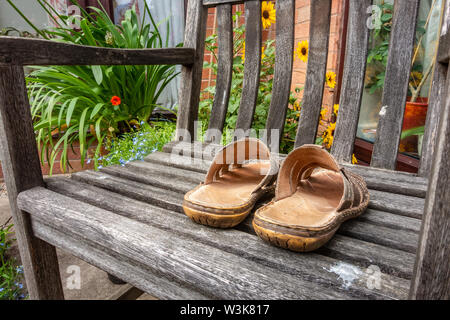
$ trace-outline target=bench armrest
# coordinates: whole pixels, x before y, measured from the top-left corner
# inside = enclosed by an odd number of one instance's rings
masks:
[[[173,48],[151,49],[122,49],[85,46],[40,39],[30,39],[15,37],[0,37],[0,65],[74,65],[167,65],[189,65],[193,64],[195,55],[195,49],[191,48]]]

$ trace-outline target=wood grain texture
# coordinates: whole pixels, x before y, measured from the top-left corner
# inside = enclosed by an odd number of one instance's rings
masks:
[[[317,0],[311,2],[311,7],[309,45],[307,72],[301,111],[295,144],[295,147],[299,147],[305,144],[314,144],[316,139],[317,130],[321,108],[326,74],[330,26],[331,10],[331,0]]]
[[[251,127],[253,120],[258,94],[260,79],[261,56],[262,34],[261,3],[259,0],[245,2],[246,39],[245,46],[246,56],[244,67],[244,75],[242,93],[236,125],[235,137],[239,139],[249,135],[248,131]]]
[[[432,164],[434,157],[434,151],[436,147],[438,127],[440,122],[440,117],[443,111],[445,101],[447,66],[440,63],[435,64],[432,86],[430,94],[425,127],[425,131],[422,144],[422,152],[418,175],[427,177],[430,173]],[[445,40],[445,36],[440,38],[438,53],[443,52],[449,52],[450,48],[450,31],[449,27],[450,19],[450,6],[447,1],[444,12],[445,12],[442,23],[441,33],[446,33],[448,41]]]
[[[216,84],[214,100],[211,112],[209,126],[205,138],[205,142],[213,142],[220,143],[222,137],[222,133],[227,113],[231,86],[233,66],[233,31],[232,8],[231,4],[225,4],[217,6],[218,42],[218,59]]]
[[[276,40],[277,44],[273,82],[272,97],[266,125],[268,146],[273,151],[278,151],[284,127],[287,107],[289,98],[292,75],[294,40],[294,30],[295,0],[280,0],[276,2]]]
[[[450,14],[450,6],[447,0],[445,3],[443,16],[442,19],[442,25],[440,37],[440,49],[437,56],[437,61],[442,64],[448,64],[450,59],[450,18],[449,20]]]
[[[41,168],[33,128],[29,104],[25,84],[23,67],[13,66],[0,66],[0,140],[2,169],[6,182],[16,236],[18,243],[28,291],[31,299],[64,299],[55,247],[35,237],[31,229],[30,218],[28,214],[18,208],[16,200],[19,193],[28,189],[38,186],[43,186]]]
[[[0,64],[29,65],[157,65],[164,64],[173,65],[178,64],[189,65],[194,63],[195,49],[190,48],[137,49],[139,50],[129,49],[103,48],[99,47],[85,46],[38,39],[30,39],[11,37],[0,37]]]
[[[351,299],[351,295],[344,291],[326,290],[322,285],[299,278],[200,242],[191,239],[181,234],[176,234],[133,220],[56,193],[44,188],[39,187],[21,193],[18,198],[18,204],[24,210],[30,211],[33,218],[50,226],[57,226],[59,231],[85,240],[102,251],[108,248],[120,259],[126,259],[132,263],[151,267],[153,276],[158,275],[182,284],[215,299],[275,299],[282,297],[289,299]]]
[[[202,0],[204,6],[210,7],[217,6],[223,4],[232,4],[232,5],[245,3],[251,1],[249,0]],[[264,1],[262,0],[256,0],[259,1]]]
[[[168,231],[172,233],[185,235],[195,241],[207,244],[225,251],[276,269],[315,283],[328,283],[332,290],[339,290],[342,283],[337,274],[331,273],[326,269],[340,262],[317,254],[308,254],[307,259],[302,255],[293,254],[288,251],[280,250],[263,242],[255,235],[241,232],[236,230],[219,230],[193,224],[184,214],[180,214],[127,198],[117,193],[106,192],[102,189],[81,183],[74,182],[69,179],[48,179],[47,186],[54,191],[111,211],[115,213]],[[404,288],[405,282],[388,275],[382,275],[384,280],[380,289],[375,291],[367,290],[365,283],[368,279],[363,273],[348,289],[351,295],[377,298],[382,296],[397,295],[400,289],[394,287],[399,284]],[[120,206],[125,201],[130,205]],[[243,241],[247,246],[242,246]]]
[[[201,83],[206,32],[207,12],[207,8],[202,6],[201,1],[195,0],[189,0],[187,7],[184,46],[195,49],[195,56],[194,63],[190,66],[182,66],[179,99],[179,108],[177,116],[177,127],[175,140],[182,141],[195,141],[195,133],[194,123],[198,117],[198,106],[200,98]]]
[[[128,173],[128,179],[125,171],[121,171],[121,176],[116,176],[117,172],[110,172],[107,174],[103,172],[93,172],[87,171],[74,174],[71,178],[106,190],[125,195],[130,198],[134,199],[158,206],[175,212],[184,213],[181,205],[184,193],[183,191],[174,192],[163,188],[154,186],[155,180],[160,179],[154,176],[148,176],[145,180],[138,178],[144,176],[143,172],[136,172]],[[383,249],[379,248],[374,252],[366,252],[363,256],[368,258],[361,258],[358,263],[368,266],[376,261],[376,265],[383,265],[386,270],[395,270],[395,275],[400,274],[403,276],[411,277],[413,263],[407,264],[401,264],[400,268],[389,266],[385,266],[386,261],[391,261],[392,257],[387,260],[384,254],[391,256],[390,250],[396,250],[387,248]],[[358,242],[358,248],[354,247],[354,252],[359,252],[360,256],[368,247],[372,248],[372,244]],[[247,232],[254,232],[251,223],[251,217],[238,227]],[[370,233],[372,237],[379,237],[380,241],[384,241],[380,233],[376,231]],[[343,252],[338,246],[332,250],[341,255],[346,255],[345,249]],[[187,189],[197,184],[191,183],[178,188]],[[407,253],[397,250],[395,256],[403,256]],[[398,226],[390,226],[386,223],[382,225],[398,229],[406,229]],[[346,237],[347,241],[353,241],[352,238]],[[413,261],[412,257],[404,261]],[[404,220],[397,220],[399,224]],[[368,260],[372,263],[367,264]],[[174,181],[180,181],[179,178]],[[167,195],[163,196],[166,191]],[[138,179],[141,181],[134,181]]]
[[[438,139],[436,145],[433,162],[421,231],[419,247],[417,253],[413,280],[410,293],[410,298],[415,299],[441,299],[446,300],[450,299],[450,205],[450,194],[448,189],[450,185],[450,94],[450,74],[447,73],[445,104],[442,114],[437,135]]]
[[[419,0],[395,0],[393,21],[383,94],[382,99],[382,105],[372,157],[371,166],[381,168],[395,170],[398,150],[402,126],[409,81],[416,26],[419,4]]]
[[[339,104],[339,115],[337,121],[331,153],[340,162],[351,162],[353,151],[354,142],[357,130],[364,86],[367,58],[369,35],[370,31],[367,26],[367,22],[368,16],[367,9],[372,4],[372,0],[351,0],[349,3],[349,19],[347,33],[347,44],[346,48],[344,72],[342,82],[342,86]]]

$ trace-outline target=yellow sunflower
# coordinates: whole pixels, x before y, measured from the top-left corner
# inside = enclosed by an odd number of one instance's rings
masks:
[[[410,77],[410,85],[414,87],[417,87],[422,80],[423,78],[423,74],[421,72],[417,71],[412,71]]]
[[[333,111],[334,109],[334,114],[337,115],[338,115],[339,109],[339,104],[334,104]]]
[[[322,136],[323,138],[323,142],[326,146],[329,150],[330,149],[333,143],[334,137],[334,133],[336,125],[336,123],[330,123],[328,127],[324,132]]]
[[[245,47],[245,42],[243,42],[242,55],[241,54],[242,63],[245,63],[245,51],[246,45]],[[265,52],[265,48],[263,46],[261,49],[261,60],[262,60],[267,56],[263,53]]]
[[[272,24],[276,22],[276,11],[272,2],[264,1],[262,3],[262,20],[263,28],[265,29],[269,28]]]
[[[356,159],[355,154],[353,154],[352,157],[352,164],[357,164],[358,162],[357,157]]]
[[[323,108],[320,113],[320,118],[321,120],[325,120],[325,117],[327,113],[327,109],[325,108]]]
[[[328,71],[326,74],[326,81],[327,85],[331,88],[335,88],[336,84],[336,74],[332,71]]]
[[[309,50],[309,46],[308,41],[305,40],[300,42],[299,41],[296,51],[298,58],[304,62],[307,62]]]

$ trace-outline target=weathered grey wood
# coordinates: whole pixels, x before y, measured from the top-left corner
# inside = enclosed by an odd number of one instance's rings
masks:
[[[349,3],[349,19],[347,28],[347,40],[344,71],[342,82],[342,86],[339,104],[339,115],[337,121],[332,148],[332,155],[340,162],[351,162],[353,151],[354,142],[356,135],[358,124],[366,71],[367,55],[370,29],[367,27],[368,9],[372,3],[372,0],[351,0]]]
[[[396,0],[394,7],[393,23],[391,33],[390,44],[385,81],[382,99],[382,105],[372,157],[371,166],[381,168],[395,170],[400,139],[408,87],[415,34],[419,3],[419,0]]]
[[[203,7],[201,1],[195,0],[189,0],[187,8],[184,46],[195,49],[195,54],[194,63],[190,66],[182,66],[179,99],[179,108],[177,116],[177,127],[175,140],[182,141],[191,141],[195,140],[195,133],[194,123],[197,119],[198,115],[198,108],[200,96],[204,51],[206,31],[207,13],[207,7]]]
[[[395,172],[388,170],[376,168],[359,166],[346,163],[342,163],[341,165],[365,178],[367,185],[371,189],[418,197],[425,198],[427,187],[427,179],[410,173],[400,172]],[[203,145],[199,142],[194,144],[186,143],[175,142],[167,144],[164,148],[164,153],[155,153],[148,156],[147,161],[153,162],[198,172],[206,173],[211,163],[211,160],[216,152],[222,148],[220,145]],[[285,155],[276,155],[281,161],[285,159]],[[152,159],[156,157],[159,159]]]
[[[158,169],[161,165],[150,163],[137,162],[123,167],[111,167],[101,171],[128,180],[132,180],[147,185],[151,185],[175,192],[179,192],[178,212],[182,212],[181,201],[184,194],[196,186],[199,182],[203,180],[203,174],[192,172],[190,176],[186,174],[186,170],[176,168],[172,168],[170,176]],[[389,228],[368,224],[359,220],[356,220],[348,223],[354,229],[339,230],[340,233],[351,235],[357,238],[388,246],[395,248],[414,252],[417,247],[417,235],[411,232],[397,227],[393,228]],[[409,197],[404,200],[398,199],[391,200],[390,194],[376,192],[374,207],[383,208],[388,211],[400,212],[402,214],[407,215],[411,213],[409,208],[404,208],[405,201],[410,201]],[[156,192],[158,193],[148,195],[147,201],[153,202],[155,198],[157,204],[166,201],[160,197],[165,192]],[[89,177],[89,172],[81,173],[83,181],[88,183],[93,179]],[[382,200],[387,197],[394,203],[387,204]],[[112,182],[105,182],[107,178],[105,177],[101,179],[102,186]],[[170,201],[169,205],[176,205],[176,200]],[[76,174],[74,178],[79,179],[80,174]],[[98,173],[94,175],[98,178]],[[107,189],[112,187],[105,186]],[[165,179],[166,175],[169,179]]]
[[[31,229],[29,215],[18,208],[16,198],[20,192],[34,187],[43,185],[40,163],[37,150],[25,84],[23,67],[14,66],[0,66],[0,140],[2,169],[6,182],[14,225],[29,294],[31,299],[64,299],[55,248],[35,237]]]
[[[402,195],[394,194],[388,192],[384,192],[376,190],[369,190],[370,195],[370,199],[369,206],[370,208],[393,213],[404,216],[409,217],[420,219],[422,218],[424,207],[425,199],[420,198]]]
[[[250,1],[251,0],[202,0],[204,6],[211,7],[223,4],[233,4],[233,5],[237,4],[246,3]],[[262,0],[256,0],[259,1],[264,1]]]
[[[189,65],[194,62],[195,49],[189,48],[136,49],[122,49],[85,46],[39,39],[30,39],[11,37],[0,37],[0,64],[29,65],[137,65],[180,64]]]
[[[450,18],[449,20],[450,14],[450,6],[447,0],[445,3],[443,16],[442,19],[442,26],[441,30],[442,30],[440,37],[440,41],[437,59],[437,62],[444,64],[448,64],[450,59]]]
[[[180,192],[175,197],[171,195],[173,191],[162,189],[159,190],[146,184],[138,182],[129,183],[125,178],[114,177],[102,172],[96,173],[87,171],[74,174],[71,178],[97,187],[124,195],[128,197],[181,213],[183,213],[181,205],[184,193]],[[386,250],[382,249],[377,249],[376,254],[371,255],[369,251],[366,255],[370,255],[370,262],[378,261],[377,264],[383,264],[385,257],[381,254]],[[242,230],[248,232],[254,232],[251,223],[251,216],[242,224]],[[412,267],[412,263],[407,266],[401,266],[400,269],[393,268],[403,276],[406,274],[406,269],[409,268],[409,278],[411,277]],[[367,249],[364,242],[358,241],[358,248],[353,248],[362,254]],[[339,253],[339,246],[333,249]],[[164,191],[167,191],[168,195],[164,197]],[[391,255],[386,247],[387,255]],[[346,237],[352,243],[353,239]],[[396,255],[401,255],[397,249]],[[372,236],[376,237],[377,230]],[[148,181],[152,182],[153,179],[149,178]],[[379,233],[379,238],[384,238]],[[133,178],[139,175],[133,174]],[[341,255],[346,252],[340,252]]]
[[[447,74],[445,105],[441,118],[437,135],[438,138],[436,146],[427,197],[425,207],[425,212],[422,224],[419,247],[417,253],[413,281],[410,293],[410,298],[417,299],[450,299],[450,206],[450,195],[449,191],[450,181],[450,94],[450,74]],[[450,19],[447,15],[447,23]]]
[[[325,254],[340,260],[352,262],[359,264],[363,264],[367,267],[373,266],[378,267],[384,272],[395,275],[411,279],[414,260],[414,254],[408,253],[404,251],[383,246],[337,234],[328,243],[317,251],[318,253]]]
[[[333,289],[340,290],[342,282],[338,275],[329,271],[331,267],[340,263],[336,260],[312,253],[304,255],[294,255],[287,251],[278,249],[263,242],[255,236],[234,230],[218,230],[194,224],[185,216],[130,199],[118,194],[113,193],[88,185],[71,181],[70,179],[48,179],[47,184],[51,190],[108,210],[132,219],[160,228],[169,230],[176,234],[181,233],[193,239],[256,262],[316,283],[330,284]],[[389,297],[403,295],[404,287],[408,288],[408,283],[385,274],[382,277],[381,290],[367,290],[366,285],[369,276],[362,270],[358,268],[362,272],[357,278],[356,283],[352,283],[347,290],[356,297],[361,296],[374,297]],[[121,206],[123,202],[127,202],[128,206]],[[402,289],[395,287],[399,284]],[[247,244],[242,247],[242,243]]]
[[[327,290],[319,284],[313,283],[246,259],[188,238],[180,234],[174,236],[170,232],[141,223],[53,192],[42,187],[38,187],[21,193],[18,197],[18,205],[23,210],[29,211],[33,218],[50,226],[57,226],[61,232],[74,235],[78,238],[88,237],[88,241],[102,250],[109,248],[118,256],[137,264],[148,265],[152,262],[153,275],[159,274],[176,282],[180,282],[213,298],[232,299],[275,299],[281,296],[287,299],[352,299],[349,293]]]
[[[276,2],[276,37],[277,45],[273,81],[272,98],[266,124],[267,136],[267,142],[272,151],[278,152],[278,146],[281,139],[284,127],[287,108],[290,94],[290,90],[292,75],[294,40],[295,0],[280,0]]]
[[[68,252],[92,265],[117,276],[123,279],[144,291],[161,299],[193,299],[204,300],[210,298],[180,283],[175,283],[163,277],[154,275],[150,265],[146,266],[132,263],[132,261],[127,259],[122,259],[114,252],[110,248],[104,247],[100,248],[86,239],[88,237],[78,237],[69,232],[62,232],[59,227],[49,226],[45,222],[33,219],[33,232],[41,239]]]
[[[209,127],[206,133],[205,141],[210,142],[221,143],[222,133],[228,108],[232,78],[233,64],[233,31],[232,8],[231,4],[217,5],[218,43],[218,59],[216,85],[215,95],[210,118]]]
[[[429,177],[434,157],[434,151],[436,147],[438,127],[440,122],[440,117],[443,112],[446,89],[447,65],[440,63],[435,63],[434,74],[430,95],[424,134],[423,138],[422,149],[419,171],[420,176]],[[450,7],[447,1],[444,8],[444,15],[442,18],[442,25],[441,32],[443,35],[440,39],[438,54],[441,52],[450,52],[450,34],[449,30],[450,24]]]
[[[249,130],[252,124],[258,95],[260,78],[261,56],[262,32],[261,7],[261,2],[257,0],[245,2],[246,38],[245,46],[246,56],[244,67],[244,75],[242,93],[236,125],[235,137],[238,139],[249,135]]]
[[[363,223],[359,220],[352,220],[342,224],[340,230],[340,234],[347,235],[367,242],[374,243],[401,250],[412,253],[415,253],[418,245],[418,234],[414,232],[403,230],[396,228],[395,229],[377,225]]]
[[[299,147],[305,144],[315,144],[318,124],[321,109],[326,73],[328,50],[331,12],[331,0],[317,0],[311,2],[310,31],[308,61],[307,72],[301,111],[295,144],[295,147]]]
[[[370,222],[370,224],[386,227],[393,229],[411,231],[415,233],[419,233],[421,224],[421,220],[420,219],[403,216],[369,208],[357,220]]]

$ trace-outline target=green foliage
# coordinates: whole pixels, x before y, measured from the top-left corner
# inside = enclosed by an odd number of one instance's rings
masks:
[[[369,75],[369,80],[366,85],[371,95],[384,87],[385,75],[389,50],[390,38],[394,8],[392,4],[383,1],[377,5],[380,10],[381,14],[380,18],[381,20],[380,28],[375,28],[370,39],[369,50],[367,59],[368,67],[371,71]],[[419,21],[416,30],[416,41],[427,31],[424,29],[425,21]],[[418,71],[422,70],[422,66],[416,62],[413,66],[412,71]],[[377,14],[373,14],[374,19],[378,18]],[[378,21],[374,21],[375,26]]]
[[[245,25],[238,25],[237,22],[242,14],[241,12],[236,12],[233,19],[235,25],[234,29],[234,52],[232,82],[230,93],[230,97],[224,129],[223,142],[225,144],[231,141],[236,124],[242,93],[242,89],[244,74],[244,64],[243,57]],[[275,51],[274,40],[266,40],[263,45],[263,52],[261,64],[260,84],[252,127],[256,132],[259,138],[259,131],[265,128],[272,95],[273,80],[275,60]],[[284,131],[280,147],[280,152],[287,153],[293,149],[300,112],[301,103],[295,95],[303,89],[297,88],[295,92],[291,92]],[[202,92],[202,97],[199,108],[199,119],[202,123],[202,133],[206,132],[208,125],[215,93],[215,86],[206,87]],[[211,69],[214,74],[217,75],[217,35],[213,34],[206,39],[206,50],[210,52],[214,57],[213,62],[205,62],[203,67]]]
[[[165,144],[171,141],[175,132],[175,123],[169,122],[157,122],[149,124],[143,121],[137,126],[136,130],[129,133],[123,134],[120,138],[113,140],[107,148],[108,152],[109,152],[107,156],[101,158],[102,166],[117,165],[124,165],[130,161],[139,160],[143,160],[145,156],[158,150],[160,151]]]
[[[22,279],[23,269],[21,266],[16,266],[16,262],[11,258],[7,256],[8,251],[15,240],[8,238],[11,233],[12,224],[8,226],[0,226],[0,263],[1,261],[0,270],[0,300],[20,300],[25,298],[23,291]]]
[[[27,78],[33,120],[39,146],[42,144],[42,163],[45,159],[49,162],[51,173],[55,161],[60,154],[62,171],[65,171],[70,164],[67,155],[68,148],[76,141],[80,142],[81,163],[87,156],[87,150],[95,142],[99,143],[94,156],[95,164],[97,168],[102,144],[132,130],[132,122],[148,122],[150,116],[157,105],[157,101],[162,91],[177,74],[174,66],[158,65],[156,66],[59,66],[37,67]],[[58,14],[48,3],[40,1],[41,6],[49,13],[58,16],[59,27],[45,30],[39,30],[33,26],[42,37],[56,41],[75,44],[111,48],[159,48],[167,46],[168,39],[163,40],[147,5],[141,22],[134,9],[128,10],[120,26],[114,24],[104,10],[92,7],[93,13],[90,14],[80,7],[81,14],[79,18],[80,30],[75,30],[68,27],[74,18]],[[113,105],[111,99],[114,95],[121,98],[121,105]],[[143,22],[146,15],[150,17],[151,23],[147,24]],[[167,23],[167,34],[171,34]],[[59,135],[54,141],[55,134]]]

